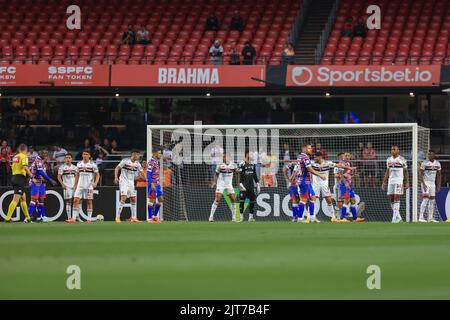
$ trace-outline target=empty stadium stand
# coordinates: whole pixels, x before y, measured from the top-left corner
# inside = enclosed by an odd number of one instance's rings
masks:
[[[445,0],[412,0],[408,1],[400,0],[341,0],[335,22],[322,57],[321,64],[326,65],[392,65],[419,64],[424,65],[450,63],[450,46],[449,42],[450,28],[450,2]],[[354,22],[361,17],[367,19],[366,8],[373,4],[380,6],[382,21],[380,30],[368,30],[366,37],[346,37],[342,35],[347,18],[352,17]]]
[[[208,63],[208,50],[213,40],[219,38],[222,42],[226,54],[235,42],[239,53],[246,41],[250,39],[258,54],[256,63],[280,64],[282,48],[288,40],[301,5],[301,0],[260,1],[226,0],[211,1],[205,0],[169,0],[165,1],[149,0],[66,0],[58,1],[36,0],[0,0],[0,64],[75,64],[79,65],[96,64],[203,64]],[[151,45],[122,45],[122,34],[129,24],[136,30],[143,24],[150,33]],[[67,7],[73,4],[80,5],[82,13],[82,29],[70,31],[66,28]],[[245,23],[244,31],[230,31],[230,21],[235,10],[238,10]],[[206,18],[214,12],[220,21],[220,30],[216,32],[205,31]],[[228,63],[226,55],[223,63]]]

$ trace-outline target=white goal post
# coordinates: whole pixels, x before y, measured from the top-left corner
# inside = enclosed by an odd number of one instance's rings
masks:
[[[338,152],[350,152],[352,156],[352,165],[356,166],[355,188],[358,195],[358,202],[365,204],[366,220],[389,221],[392,215],[385,192],[381,191],[381,183],[386,165],[386,160],[390,155],[390,147],[394,144],[399,145],[403,157],[407,160],[411,183],[403,198],[401,212],[406,221],[418,221],[419,192],[418,171],[420,161],[424,160],[430,145],[429,129],[421,127],[416,123],[337,124],[293,124],[281,125],[277,124],[225,125],[204,125],[200,122],[196,122],[192,125],[147,125],[147,161],[151,158],[153,148],[162,147],[164,155],[160,162],[160,175],[165,195],[165,203],[162,207],[161,218],[167,220],[193,220],[206,221],[215,194],[210,184],[214,166],[213,152],[216,148],[228,154],[235,163],[243,161],[245,150],[258,155],[259,159],[254,161],[258,166],[259,177],[263,183],[261,195],[257,199],[257,220],[289,220],[290,213],[286,182],[283,176],[283,167],[286,162],[286,146],[291,160],[295,159],[303,144],[310,143],[325,151],[329,160],[336,162]],[[376,152],[376,159],[368,160],[361,156],[362,150],[370,144]],[[224,202],[218,210],[226,221],[229,217],[229,202]],[[333,190],[334,175],[330,172],[330,189]],[[317,203],[320,211],[322,198]]]

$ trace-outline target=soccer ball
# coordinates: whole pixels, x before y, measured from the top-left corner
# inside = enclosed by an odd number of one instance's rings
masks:
[[[100,214],[99,213],[96,217],[96,221],[101,222],[105,221],[104,220],[104,216]]]

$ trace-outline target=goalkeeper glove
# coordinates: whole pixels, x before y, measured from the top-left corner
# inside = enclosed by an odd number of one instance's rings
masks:
[[[246,191],[246,189],[242,183],[241,182],[239,186],[241,191]]]

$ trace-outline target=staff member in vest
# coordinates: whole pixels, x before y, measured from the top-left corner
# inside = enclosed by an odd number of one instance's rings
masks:
[[[24,189],[27,182],[27,177],[31,178],[32,175],[28,166],[28,159],[27,155],[28,149],[25,144],[20,144],[18,148],[17,154],[13,157],[12,164],[12,177],[11,181],[14,191],[14,196],[9,206],[7,215],[5,221],[7,222],[11,222],[11,217],[19,202],[22,209],[26,218],[26,222],[31,222],[31,220],[28,211],[28,207],[26,203],[26,194],[24,193]]]

